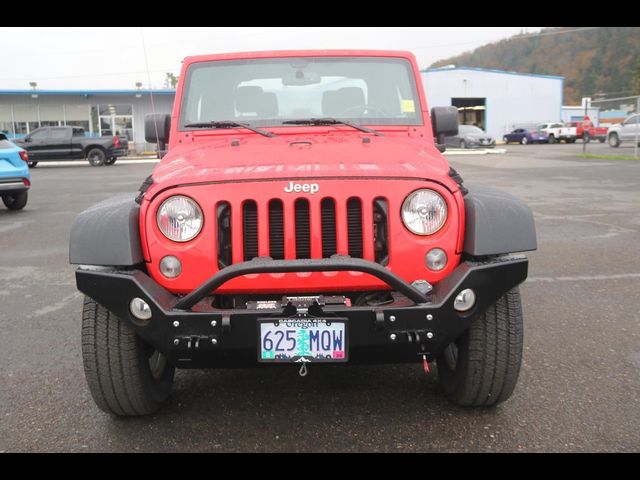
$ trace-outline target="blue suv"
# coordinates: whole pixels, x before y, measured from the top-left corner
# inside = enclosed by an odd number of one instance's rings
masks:
[[[26,206],[28,198],[28,191],[31,185],[30,176],[28,165],[28,156],[26,151],[12,143],[5,134],[0,133],[0,195],[5,206],[11,210],[20,210]]]

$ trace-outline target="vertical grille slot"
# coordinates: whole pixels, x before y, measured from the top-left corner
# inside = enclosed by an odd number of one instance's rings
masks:
[[[295,203],[295,220],[296,242],[296,258],[301,259],[306,259],[311,258],[310,231],[310,213],[309,202],[305,199],[298,199]]]
[[[356,258],[363,258],[363,250],[362,239],[363,235],[362,222],[362,205],[359,198],[350,198],[347,203],[347,217],[348,239],[348,248],[350,256]]]
[[[269,202],[269,239],[270,257],[277,260],[281,260],[284,259],[284,223],[283,204],[281,200],[274,199]]]
[[[217,225],[217,254],[218,268],[222,269],[232,264],[232,252],[231,229],[231,205],[225,201],[218,204],[216,211]]]
[[[328,258],[337,253],[336,221],[335,201],[330,198],[324,198],[321,203],[321,220],[322,242],[322,254],[323,258]]]
[[[376,198],[373,203],[373,217],[374,239],[374,246],[375,262],[384,265],[388,265],[389,261],[388,238],[388,205],[386,199],[380,198]]]
[[[258,256],[258,231],[257,206],[255,201],[249,200],[244,203],[243,208],[243,240],[244,260],[249,261]]]

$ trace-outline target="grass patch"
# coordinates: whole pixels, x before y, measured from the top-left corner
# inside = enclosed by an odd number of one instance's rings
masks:
[[[618,160],[636,161],[640,161],[640,158],[632,156],[620,155],[595,154],[588,153],[578,155],[579,158],[590,159]]]

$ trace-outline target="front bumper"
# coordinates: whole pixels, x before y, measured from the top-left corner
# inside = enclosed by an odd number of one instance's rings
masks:
[[[141,270],[118,271],[110,268],[81,266],[75,271],[78,289],[131,325],[144,340],[162,353],[178,368],[196,368],[258,365],[257,319],[294,317],[304,314],[294,309],[218,309],[211,306],[210,297],[198,296],[195,302],[185,302],[186,297],[176,296],[164,289]],[[431,361],[470,326],[471,322],[504,294],[524,281],[527,275],[528,261],[524,255],[510,255],[483,262],[463,262],[444,280],[440,282],[419,303],[398,292],[394,293],[394,302],[383,306],[358,306],[336,305],[315,308],[313,314],[319,318],[346,318],[348,332],[349,363],[393,363],[422,361],[423,354]],[[475,306],[468,312],[457,312],[453,307],[455,296],[465,288],[473,288],[477,298]],[[148,322],[142,323],[130,314],[129,303],[135,297],[143,298],[149,305],[153,315]],[[351,262],[356,259],[326,259],[326,270],[334,270],[344,263],[344,268],[357,268],[367,261]],[[241,264],[246,271],[269,268],[270,260],[255,260]],[[386,281],[412,287],[389,271]],[[218,285],[227,280],[213,278],[202,286]],[[378,276],[378,269],[371,266],[370,274]],[[237,274],[247,274],[240,268]]]

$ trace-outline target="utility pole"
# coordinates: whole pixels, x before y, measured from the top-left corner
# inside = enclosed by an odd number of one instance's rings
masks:
[[[635,131],[634,152],[634,157],[638,158],[639,137],[640,133],[640,97],[639,95],[636,99],[636,117],[638,122],[635,127]]]

